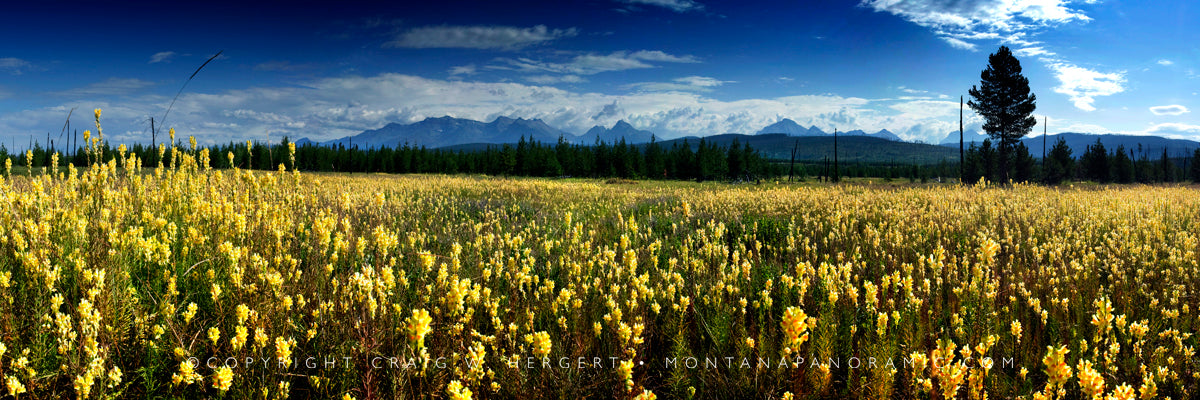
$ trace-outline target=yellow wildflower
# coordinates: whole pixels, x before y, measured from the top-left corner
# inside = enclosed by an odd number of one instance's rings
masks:
[[[431,330],[432,319],[427,311],[423,309],[414,309],[412,316],[409,317],[406,324],[406,328],[408,336],[408,340],[418,348],[424,347],[424,338]]]
[[[232,369],[228,366],[221,366],[214,375],[213,378],[212,387],[224,392],[231,388],[233,376]]]

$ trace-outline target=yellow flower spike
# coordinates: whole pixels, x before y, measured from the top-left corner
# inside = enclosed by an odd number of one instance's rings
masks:
[[[633,362],[629,360],[622,360],[619,365],[618,372],[618,376],[624,381],[625,391],[628,392],[632,391],[633,387],[632,374]]]
[[[656,397],[657,398],[655,394],[649,390],[644,390],[644,391],[636,396],[635,396],[633,400],[656,400]]]
[[[1088,396],[1094,398],[1098,398],[1105,392],[1105,385],[1103,377],[1100,372],[1093,369],[1091,361],[1085,360],[1080,360],[1077,367],[1079,371],[1078,376],[1081,390]]]
[[[1154,399],[1157,395],[1157,388],[1155,380],[1155,374],[1150,372],[1143,372],[1143,380],[1142,385],[1139,390],[1140,395],[1140,399],[1145,400]]]
[[[219,342],[220,336],[220,330],[216,327],[210,327],[207,332],[207,336],[211,343],[215,345]]]
[[[16,398],[18,394],[22,394],[26,392],[26,388],[20,381],[17,377],[9,375],[5,377],[5,384],[8,391],[9,396]]]
[[[232,386],[233,374],[232,369],[228,366],[220,366],[217,370],[212,379],[212,387],[222,392],[227,391]]]
[[[234,336],[230,339],[231,347],[236,351],[240,350],[246,343],[248,338],[248,330],[244,325],[239,325],[235,327],[235,332]]]
[[[432,330],[431,325],[432,319],[428,311],[421,309],[414,309],[412,314],[406,322],[406,329],[409,342],[415,345],[416,348],[423,348],[426,335]]]
[[[543,331],[542,331],[532,334],[527,337],[527,341],[532,342],[533,348],[533,354],[538,358],[543,358],[548,356],[552,347],[552,342],[548,333]]]
[[[280,366],[287,368],[292,365],[292,351],[293,341],[290,339],[285,339],[282,337],[277,337],[275,340],[275,344],[276,358]]]
[[[198,311],[198,307],[195,302],[191,302],[187,307],[185,312],[183,314],[185,324],[189,323]]]
[[[1060,388],[1073,375],[1071,367],[1066,364],[1065,357],[1069,351],[1064,344],[1057,349],[1049,345],[1046,356],[1042,359],[1045,366],[1045,370],[1049,384]]]
[[[784,333],[784,346],[797,352],[800,346],[809,338],[806,332],[810,326],[808,317],[803,310],[797,307],[788,307],[785,311],[781,322]]]
[[[452,380],[447,386],[446,390],[447,394],[451,400],[468,400],[472,399],[472,392],[458,380]]]

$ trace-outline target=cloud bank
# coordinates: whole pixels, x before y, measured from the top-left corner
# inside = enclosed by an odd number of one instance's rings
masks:
[[[906,139],[937,142],[957,126],[957,102],[922,100],[873,100],[833,95],[805,95],[724,101],[704,96],[702,91],[638,91],[623,95],[576,92],[548,86],[510,82],[476,82],[432,79],[402,74],[384,74],[366,77],[354,76],[317,79],[295,86],[254,88],[213,93],[185,93],[174,106],[166,125],[177,129],[182,136],[193,135],[203,143],[224,143],[249,139],[278,141],[282,136],[326,141],[376,128],[392,122],[411,123],[431,117],[450,116],[485,121],[501,116],[542,119],[553,126],[578,135],[596,124],[609,126],[622,119],[639,128],[653,131],[661,137],[702,136],[732,132],[752,133],[785,117],[804,125],[815,125],[826,131],[860,129],[871,132],[886,128]],[[44,133],[47,126],[60,126],[69,108],[104,108],[105,135],[115,142],[149,141],[147,117],[161,115],[170,99],[159,95],[125,96],[114,102],[113,94],[98,90],[55,106],[0,115],[0,130],[8,140]],[[728,83],[711,77],[686,76],[667,83],[697,88],[712,87]],[[969,112],[968,126],[978,126],[982,121]]]
[[[859,5],[880,12],[890,13],[917,25],[927,28],[953,48],[976,51],[978,41],[1000,42],[1015,47],[1014,54],[1020,57],[1036,57],[1053,73],[1060,83],[1053,91],[1066,95],[1076,108],[1086,111],[1094,111],[1096,97],[1113,95],[1124,91],[1124,72],[1102,72],[1082,67],[1068,61],[1033,38],[1046,29],[1072,23],[1086,23],[1092,21],[1081,9],[1074,7],[1074,3],[1095,4],[1092,0],[1077,1],[1063,0],[863,0]],[[1171,65],[1169,60],[1160,60],[1158,64]]]
[[[1176,116],[1184,114],[1190,112],[1185,106],[1179,105],[1168,105],[1164,106],[1158,106],[1150,107],[1149,109],[1153,114],[1161,116],[1163,115]]]
[[[549,29],[544,24],[528,28],[505,26],[430,26],[415,28],[400,34],[393,40],[385,43],[383,47],[398,48],[454,48],[516,50],[566,37],[576,36],[578,32],[577,28],[559,29]]]
[[[172,51],[166,51],[164,52],[159,52],[152,55],[149,62],[150,64],[157,63],[168,62],[177,54]]]
[[[691,11],[700,11],[704,9],[704,5],[691,0],[619,0],[619,2],[632,5],[644,5],[664,8],[679,13],[683,13]]]
[[[1055,73],[1060,85],[1054,88],[1055,92],[1066,95],[1073,103],[1075,107],[1085,111],[1093,111],[1097,109],[1094,105],[1095,97],[1112,95],[1124,91],[1125,78],[1123,72],[1103,73],[1063,62],[1055,62],[1048,65]]]

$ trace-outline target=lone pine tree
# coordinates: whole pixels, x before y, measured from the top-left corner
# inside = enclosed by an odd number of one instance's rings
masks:
[[[981,83],[978,87],[973,85],[969,92],[973,99],[967,105],[984,118],[985,122],[983,128],[996,143],[999,166],[1002,181],[1007,182],[1009,177],[1009,166],[1016,143],[1036,125],[1036,118],[1031,115],[1036,108],[1036,96],[1030,92],[1028,79],[1021,74],[1022,68],[1019,61],[1006,46],[1001,46],[996,53],[990,55],[988,67],[981,72]]]

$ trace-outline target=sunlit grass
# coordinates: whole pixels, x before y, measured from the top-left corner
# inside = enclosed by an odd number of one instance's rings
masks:
[[[590,180],[507,179],[476,176],[343,175],[208,169],[201,152],[170,148],[175,165],[141,166],[136,159],[121,159],[68,174],[13,170],[0,184],[0,372],[10,395],[35,398],[180,397],[279,398],[285,397],[358,398],[761,397],[981,398],[1130,396],[1188,398],[1196,395],[1197,280],[1200,276],[1200,195],[1189,187],[990,187],[798,184],[735,185],[679,182],[612,184]]]

